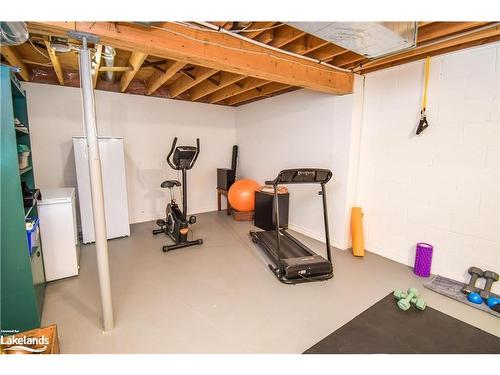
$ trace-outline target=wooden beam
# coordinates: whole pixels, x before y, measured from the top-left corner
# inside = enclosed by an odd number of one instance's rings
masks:
[[[123,74],[120,83],[120,88],[121,92],[125,92],[125,91],[136,74],[139,70],[142,64],[148,55],[146,53],[138,52],[132,52],[132,54],[130,55],[128,64],[134,69],[129,71],[128,71]]]
[[[486,25],[489,22],[435,22],[427,25],[423,27],[419,27],[418,31],[417,42],[418,44],[434,39],[454,34],[479,27]]]
[[[360,71],[361,74],[367,74],[379,70],[388,68],[418,60],[424,59],[428,56],[434,56],[447,53],[466,48],[469,48],[486,44],[500,41],[500,35],[496,35],[488,38],[480,39],[469,42],[448,47],[428,52],[394,61],[388,63],[367,68]]]
[[[194,101],[203,98],[211,93],[224,88],[228,86],[245,78],[245,76],[233,73],[223,71],[219,71],[220,77],[218,85],[209,79],[203,81],[192,88],[187,94],[190,99]],[[270,39],[273,39],[275,29],[270,29],[271,35]],[[266,32],[256,36],[255,39],[259,39],[260,36],[265,34]],[[260,40],[262,43],[266,43],[264,37],[264,41]],[[226,26],[226,24],[222,25],[222,22],[220,26]]]
[[[68,31],[88,32],[100,37],[101,43],[128,50],[134,50],[164,58],[168,58],[210,68],[249,76],[260,79],[278,82],[294,86],[298,86],[317,91],[335,94],[346,94],[352,92],[353,84],[353,74],[349,72],[344,72],[277,51],[267,49],[227,34],[195,29],[182,25],[171,23],[166,23],[159,29],[155,27],[146,29],[138,28],[126,23],[120,23],[117,27],[107,22],[28,22],[29,31],[41,34],[67,35]]]
[[[266,30],[259,35],[255,38],[253,39],[260,42],[266,44],[270,43],[273,40],[274,36],[274,29],[268,29],[270,30]]]
[[[347,51],[347,52],[341,54],[328,61],[329,64],[340,67],[344,66],[357,61],[365,59],[366,57],[351,51]]]
[[[131,66],[108,66],[104,66],[99,68],[99,72],[125,72],[132,71],[135,69]]]
[[[177,80],[168,87],[169,94],[172,99],[178,96],[216,73],[217,73],[217,70],[204,67],[196,67],[190,74],[194,77],[185,76]]]
[[[186,65],[186,63],[177,61],[167,61],[165,72],[163,72],[156,70],[148,79],[146,83],[146,94],[150,95],[156,91],[160,87],[172,77],[181,69]]]
[[[275,20],[270,22],[252,22],[247,29],[248,31],[243,31],[238,34],[240,34],[248,38],[253,39],[255,38],[264,32],[266,28],[271,27],[275,24],[276,24]],[[252,30],[258,30],[256,31],[250,31]]]
[[[44,40],[45,45],[51,61],[53,68],[55,72],[60,85],[64,85],[64,76],[62,68],[60,62],[59,58],[56,54],[54,49],[51,46],[49,41],[48,40]]]
[[[274,47],[278,47],[279,48],[300,38],[307,34],[303,31],[287,25],[283,25],[275,29],[274,30],[273,40],[269,44]]]
[[[206,98],[206,102],[211,103],[217,103],[226,99],[232,96],[236,95],[263,85],[269,82],[260,79],[249,77],[247,77],[242,80],[236,83],[231,84],[227,87],[217,91],[211,94]]]
[[[46,62],[48,63],[36,61],[23,58],[22,57],[21,61],[26,64],[31,65],[35,65],[47,67],[52,67],[52,63]]]
[[[270,82],[260,87],[231,97],[225,101],[225,104],[230,105],[234,105],[251,100],[255,98],[268,96],[275,92],[287,89],[290,86],[279,83],[274,82]]]
[[[194,101],[198,100],[216,91],[224,88],[234,83],[243,79],[244,77],[240,75],[232,73],[221,71],[218,84],[215,84],[209,80],[205,80],[191,89],[188,94],[190,99]]]
[[[347,50],[339,46],[333,44],[329,44],[316,50],[312,52],[306,54],[306,56],[320,60],[325,61],[327,61],[346,52]]]
[[[221,72],[221,79],[218,86],[210,82],[203,82],[191,89],[189,93],[190,100],[198,100],[212,93],[225,88],[237,82],[244,80],[246,77],[242,75],[226,72]],[[284,25],[277,28],[273,29],[273,40],[268,44],[278,47],[285,45],[290,42],[293,42],[304,36],[305,32],[291,27],[287,25]],[[262,84],[268,81],[255,80],[249,80],[249,85],[242,84],[233,86],[217,94],[215,94],[207,100],[222,100],[228,93],[239,92],[244,92],[248,87],[252,88],[254,83],[259,82]],[[278,40],[275,39],[277,35]]]
[[[375,67],[375,66],[384,65],[395,61],[409,58],[425,54],[462,44],[464,44],[500,35],[500,26],[496,26],[480,31],[474,32],[470,34],[444,41],[428,45],[421,46],[404,53],[402,53],[375,60],[369,61],[362,65],[362,70]]]
[[[2,45],[0,48],[0,52],[5,58],[10,65],[20,68],[20,76],[26,81],[30,81],[31,72],[25,63],[22,62],[22,58],[18,52],[14,47]]]
[[[166,59],[160,59],[162,60],[150,61],[145,60],[141,66],[141,69],[147,67],[154,67],[159,65],[163,65],[167,63],[168,60]]]
[[[296,40],[283,46],[282,48],[288,51],[296,53],[306,55],[304,54],[309,54],[316,50],[317,50],[330,44],[330,42],[321,39],[316,37],[309,34],[307,34]]]
[[[99,71],[101,60],[102,51],[103,45],[99,44],[96,44],[95,47],[96,51],[94,56],[96,65],[95,65],[93,70],[92,71],[92,76],[93,86],[95,89],[99,75]]]

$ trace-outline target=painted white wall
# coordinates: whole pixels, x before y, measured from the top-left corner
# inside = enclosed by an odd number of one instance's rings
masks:
[[[281,169],[301,167],[314,167],[331,169],[334,175],[332,181],[327,184],[327,190],[331,241],[333,245],[342,248],[348,247],[348,226],[346,220],[346,212],[349,181],[348,177],[354,104],[358,101],[355,94],[340,97],[304,90],[300,90],[243,106],[238,108],[236,116],[236,137],[240,150],[238,177],[251,178],[263,184],[265,180],[273,179]],[[317,193],[319,186],[307,185],[288,185],[291,193],[289,226],[293,229],[324,241],[324,229],[321,200]],[[362,93],[362,80],[356,80],[357,93]]]
[[[467,269],[472,265],[500,272],[499,227],[499,126],[500,43],[461,51],[432,58],[428,97],[428,120],[431,126],[418,137],[413,134],[419,119],[419,107],[421,102],[424,61],[419,61],[366,75],[357,200],[365,212],[364,220],[366,248],[381,255],[413,266],[416,242],[430,242],[435,248],[432,272],[458,280],[468,280]]]
[[[100,91],[96,91],[96,113],[99,135],[124,137],[129,215],[130,223],[152,220],[162,217],[168,192],[159,187],[163,179],[177,179],[177,173],[168,166],[165,160],[174,136],[179,137],[178,144],[195,145],[195,138],[200,137],[201,153],[193,169],[188,172],[189,213],[216,210],[216,168],[230,166],[232,145],[235,141],[235,108]],[[83,128],[80,89],[74,88],[28,83],[22,83],[27,92],[34,167],[37,186],[42,188],[77,187],[71,136],[83,135]]]

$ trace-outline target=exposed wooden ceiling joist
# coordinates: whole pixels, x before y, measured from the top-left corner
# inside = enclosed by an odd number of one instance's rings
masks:
[[[275,55],[268,56],[270,49],[257,51],[263,46],[249,45],[232,35],[170,23],[155,23],[156,26],[164,26],[169,31],[147,28],[132,23],[100,22],[94,23],[77,23],[86,26],[90,33],[105,32],[105,39],[101,38],[101,44],[126,37],[124,47],[109,43],[117,52],[114,67],[97,66],[93,62],[94,82],[98,81],[98,72],[110,71],[123,72],[122,77],[128,78],[134,93],[147,94],[148,86],[151,93],[158,91],[159,96],[170,96],[169,90],[178,86],[178,99],[237,106],[300,88],[276,79],[264,79],[247,73],[247,69],[263,70],[263,75],[276,74],[277,67],[283,68],[282,60]],[[241,22],[221,21],[212,23],[226,30],[241,30],[245,25],[248,32],[239,34],[271,46],[317,59],[361,73],[366,73],[436,55],[500,40],[500,35],[495,33],[480,34],[477,38],[462,38],[483,30],[485,26],[497,26],[487,22],[420,22],[417,41],[419,46],[415,49],[377,60],[371,60],[285,24],[274,22]],[[2,54],[9,64],[22,68],[21,78],[46,83],[61,84],[61,76],[66,86],[78,86],[78,80],[73,73],[62,76],[61,72],[74,73],[78,71],[78,56],[73,53],[57,53],[60,69],[41,55],[36,47],[44,47],[43,35],[67,37],[67,31],[74,28],[75,23],[61,23],[42,23],[29,23],[30,31],[34,32],[33,25],[39,28],[39,32],[32,35],[35,48],[28,43],[10,48],[2,47]],[[136,32],[148,37],[152,36],[169,40],[169,53],[156,54],[149,52],[158,48],[165,52],[165,45],[152,45],[140,42]],[[242,44],[250,49],[245,51],[245,58],[237,59],[235,67],[221,68],[219,64],[234,65],[233,55],[228,56],[227,49],[236,51]],[[122,85],[120,81],[113,86],[102,80],[97,86],[102,90],[120,91]],[[128,61],[135,53],[150,55],[148,61],[140,59],[134,66]],[[296,79],[294,69],[280,70],[281,77],[286,76]],[[203,52],[205,56],[190,56],[190,50],[194,46]],[[207,76],[194,75],[198,66],[206,68]],[[273,62],[279,64],[274,69],[262,61],[274,58]],[[184,55],[184,60],[172,57],[174,46],[180,47],[175,56]],[[219,41],[235,43],[223,47],[214,42],[214,38]],[[32,69],[44,70],[47,74],[30,74]],[[211,60],[210,66],[198,62],[203,59]],[[135,39],[130,43],[130,34],[133,30]],[[304,71],[300,71],[299,79],[305,79]],[[304,67],[301,61],[298,65],[305,70],[314,68]],[[176,63],[181,63],[173,69],[167,69]],[[249,62],[251,67],[241,67]],[[153,38],[150,43],[155,44],[157,40]],[[319,72],[313,78],[318,80]],[[106,25],[106,30],[102,30],[102,25]],[[261,55],[255,60],[253,55]],[[308,79],[314,75],[308,74]]]
[[[160,71],[156,71],[152,74],[146,83],[146,91],[147,95],[151,95],[153,93],[161,86],[171,78],[181,69],[187,64],[185,62],[175,61],[170,61],[166,63],[166,68],[164,72]]]
[[[192,88],[189,92],[189,99],[195,101],[208,95],[211,93],[224,88],[244,78],[243,76],[233,73],[221,71],[219,74],[219,80],[217,84],[216,84],[209,80],[204,81]]]
[[[353,77],[352,73],[341,71],[277,51],[267,49],[223,33],[194,29],[186,26],[170,23],[165,23],[163,29],[144,29],[128,24],[119,24],[117,28],[110,22],[29,22],[28,27],[30,31],[43,34],[66,35],[68,31],[78,31],[91,33],[99,36],[101,43],[124,49],[137,51],[161,57],[173,59],[207,67],[213,69],[222,70],[266,80],[278,82],[333,94],[346,94],[352,92],[353,82]]]
[[[19,55],[17,51],[14,47],[4,45],[0,47],[0,52],[5,58],[10,65],[15,66],[20,68],[20,73],[19,73],[24,80],[29,81],[30,79],[31,71],[28,67],[22,60],[21,56]]]
[[[132,52],[132,54],[130,55],[128,63],[133,69],[128,71],[123,74],[120,83],[120,89],[123,93],[127,88],[132,80],[135,76],[139,70],[142,64],[145,60],[147,58],[147,54],[139,52]]]
[[[208,79],[195,86],[189,91],[188,96],[191,100],[196,101],[215,91],[220,90],[228,86],[245,78],[245,76],[238,74],[223,71],[219,71],[220,76],[217,84],[212,81]],[[259,41],[265,44],[274,40],[274,29],[270,29],[268,38]],[[265,34],[253,34],[252,36],[256,36],[256,39]],[[248,28],[250,29],[253,25],[251,23]],[[221,27],[223,25],[218,25]]]
[[[436,22],[420,27],[418,31],[417,40],[419,44],[423,43],[430,40],[450,35],[486,25],[489,22]]]
[[[189,76],[185,76],[177,80],[171,84],[168,88],[169,93],[171,98],[174,98],[178,96],[216,73],[217,73],[217,70],[204,67],[196,67]]]
[[[251,77],[247,77],[240,81],[232,84],[227,87],[217,91],[211,94],[206,98],[206,102],[211,103],[217,103],[222,101],[230,97],[258,87],[268,82],[260,79]]]
[[[99,68],[99,72],[125,72],[132,71],[134,70],[133,66],[103,66]]]
[[[252,22],[247,28],[247,29],[242,31],[241,34],[242,35],[248,38],[253,39],[260,35],[266,31],[265,29],[269,28],[275,25],[277,21],[268,21],[266,22]]]
[[[296,29],[291,27],[287,25],[284,25],[280,27],[275,29],[274,30],[273,40],[268,44],[274,47],[278,47],[279,48],[300,38],[306,34],[306,33],[301,30]]]
[[[275,92],[280,91],[287,88],[287,86],[279,83],[274,82],[270,82],[262,86],[234,96],[226,100],[226,105],[234,105],[259,97],[266,97],[270,95]]]
[[[347,50],[343,48],[336,45],[330,44],[327,45],[311,52],[307,53],[307,56],[313,58],[324,61],[328,61],[335,57],[344,53],[348,52]]]
[[[95,47],[95,56],[94,54],[95,66],[93,67],[92,76],[93,86],[95,89],[99,75],[99,72],[101,60],[102,51],[103,47],[102,44],[96,44]]]
[[[58,79],[60,85],[64,85],[64,76],[63,72],[59,58],[56,54],[55,50],[51,47],[50,43],[48,40],[44,40],[45,45],[47,49],[48,54],[54,70]]]

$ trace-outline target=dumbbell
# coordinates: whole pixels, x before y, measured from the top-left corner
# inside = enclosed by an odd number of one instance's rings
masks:
[[[418,290],[415,288],[410,288],[406,293],[400,290],[394,290],[394,296],[398,301],[397,306],[405,311],[411,307],[411,303],[414,303],[416,307],[420,310],[424,310],[426,306],[426,301],[418,297]]]
[[[484,299],[488,299],[491,295],[491,290],[493,283],[499,280],[499,275],[496,273],[492,271],[484,271],[483,276],[485,279],[486,277],[486,282],[484,287],[480,292],[480,296]]]
[[[500,304],[500,298],[494,297],[490,297],[486,300],[486,304],[491,308],[492,308],[497,305]]]
[[[462,288],[462,292],[466,294],[472,293],[475,292],[475,293],[479,292],[479,290],[475,285],[478,279],[478,278],[483,277],[483,273],[484,274],[482,270],[476,267],[469,267],[468,272],[471,276],[469,283]]]

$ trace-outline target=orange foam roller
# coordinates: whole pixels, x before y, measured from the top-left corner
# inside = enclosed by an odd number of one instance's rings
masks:
[[[232,184],[228,192],[228,200],[232,208],[238,211],[246,212],[250,211],[254,211],[255,205],[255,191],[260,190],[260,185],[253,180],[249,179],[241,179]]]
[[[362,217],[363,215],[361,207],[353,207],[351,213],[351,225],[352,247],[353,255],[356,256],[360,256],[360,257],[364,256],[364,245],[363,230],[363,226]]]

